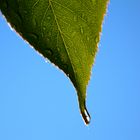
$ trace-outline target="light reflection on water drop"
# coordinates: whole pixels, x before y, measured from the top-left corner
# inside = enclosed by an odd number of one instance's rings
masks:
[[[87,110],[85,106],[84,112],[81,112],[83,119],[86,125],[88,125],[89,124],[91,119],[90,115]]]

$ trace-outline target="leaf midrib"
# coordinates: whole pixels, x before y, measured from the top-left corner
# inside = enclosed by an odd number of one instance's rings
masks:
[[[52,5],[52,1],[50,0],[49,0],[49,4],[52,10],[55,20],[55,21],[57,25],[58,30],[60,33],[60,35],[63,41],[64,47],[65,49],[69,60],[74,74],[74,78],[76,82],[77,83],[78,83],[76,79],[75,73],[75,69],[72,63],[72,61],[70,57],[70,55],[67,49],[67,46],[64,39],[63,34],[57,19],[54,9]],[[77,86],[77,85],[76,84],[76,86]]]

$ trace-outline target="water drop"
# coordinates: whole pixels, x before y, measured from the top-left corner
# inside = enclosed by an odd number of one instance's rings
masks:
[[[82,96],[81,93],[82,92],[78,93],[79,106],[82,117],[86,125],[88,125],[90,122],[90,118],[91,120],[90,115],[87,110],[86,107],[86,102],[85,97]]]
[[[57,48],[58,52],[60,52],[60,48]]]
[[[33,41],[38,41],[38,35],[34,33],[30,33],[29,36]]]
[[[22,36],[23,35],[22,32],[18,32],[20,36],[21,35]]]
[[[37,24],[37,22],[35,18],[33,18],[32,22],[33,20],[33,25],[36,26]]]
[[[46,30],[46,26],[43,26],[43,30],[45,31]]]
[[[25,14],[29,13],[25,10],[22,12]]]
[[[77,16],[74,16],[74,20],[76,23],[77,19]]]
[[[74,51],[76,55],[77,53],[77,51],[75,47]]]
[[[66,69],[68,69],[68,65],[67,64],[63,64],[63,67]]]
[[[87,41],[91,40],[90,39],[87,35]]]
[[[46,41],[49,42],[51,40],[48,38],[46,38]]]
[[[95,42],[98,43],[99,41],[99,36],[96,36],[95,38]]]
[[[52,50],[48,48],[48,49],[45,50],[46,54],[50,56],[54,54],[53,53]]]
[[[91,53],[91,54],[94,58],[95,54],[95,51],[92,50]]]
[[[49,20],[52,18],[49,16],[46,18]]]
[[[74,31],[71,36],[74,37],[76,33],[75,31]]]
[[[50,32],[49,31],[48,36],[51,36],[52,34],[52,32]]]
[[[84,18],[85,15],[82,13],[81,17]]]
[[[88,125],[90,123],[91,117],[90,119],[90,114],[88,112],[86,108],[85,107],[84,112],[81,112],[83,118],[86,125]]]
[[[13,24],[12,27],[15,29],[17,29],[17,25]]]
[[[82,12],[81,17],[82,19],[88,21],[88,20],[87,16],[83,13]]]
[[[80,30],[82,34],[84,33],[82,25],[80,29]]]

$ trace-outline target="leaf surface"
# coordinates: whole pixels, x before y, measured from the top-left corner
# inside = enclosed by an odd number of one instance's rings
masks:
[[[108,0],[0,0],[0,8],[7,20],[16,31],[37,50],[41,54],[48,59],[62,70],[69,77],[77,91],[79,103],[80,110],[84,120],[87,125],[90,121],[90,116],[87,111],[85,103],[86,99],[86,87],[87,87],[95,57],[97,51],[97,47],[100,37],[101,28],[103,17],[105,13]]]

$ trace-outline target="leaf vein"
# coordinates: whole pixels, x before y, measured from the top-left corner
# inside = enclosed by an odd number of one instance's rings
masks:
[[[69,52],[68,52],[66,43],[62,34],[62,33],[61,29],[57,20],[57,18],[55,14],[55,12],[52,5],[51,0],[49,0],[49,1],[52,11],[54,15],[55,20],[59,31],[62,39],[65,47],[64,47],[68,56],[70,63],[74,74],[74,78],[76,82],[77,81],[75,77],[75,69],[72,63],[72,60],[71,60]]]
[[[66,9],[74,15],[76,15],[83,21],[86,23],[88,22],[79,15],[78,16],[76,12],[65,6],[55,1],[52,0],[50,1],[64,8],[65,9]]]

